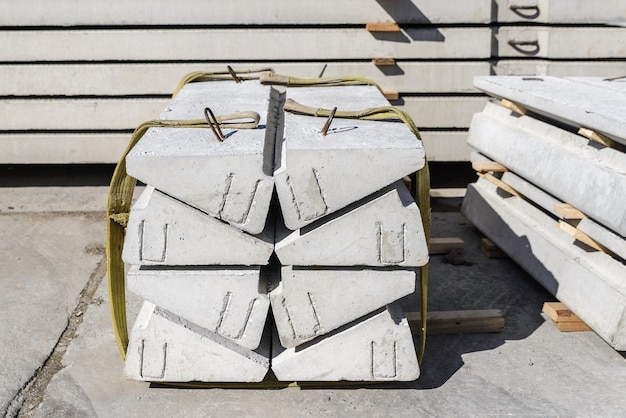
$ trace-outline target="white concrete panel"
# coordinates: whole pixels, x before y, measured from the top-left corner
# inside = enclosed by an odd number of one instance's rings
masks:
[[[227,82],[188,83],[160,116],[161,119],[188,120],[204,118],[204,108],[209,106],[216,116],[253,110],[261,116],[259,127],[255,129],[224,129],[225,140],[219,142],[209,128],[153,128],[148,130],[126,158],[127,170],[130,175],[155,188],[251,234],[259,234],[264,229],[274,184],[271,172],[266,173],[263,166],[267,157],[271,162],[272,156],[264,156],[264,150],[268,134],[266,116],[270,102],[270,88],[255,82],[236,83]],[[272,150],[274,138],[270,140]]]
[[[419,209],[403,182],[399,181],[389,187],[305,227],[292,232],[285,229],[277,229],[275,252],[283,265],[311,266],[392,266],[415,267],[422,266],[428,262],[428,252]]]
[[[273,224],[269,222],[264,232],[256,236],[250,235],[236,228],[218,220],[186,204],[172,198],[156,190],[151,186],[146,188],[131,210],[123,251],[123,258],[126,263],[146,265],[266,265],[273,251]]]
[[[294,347],[327,333],[414,292],[416,277],[415,271],[410,269],[381,270],[360,268],[346,269],[324,269],[283,266],[281,270],[281,282],[270,294],[273,314],[281,345],[285,347]]]
[[[62,98],[48,99],[44,98],[28,99],[0,99],[0,111],[3,116],[1,130],[132,130],[145,121],[155,119],[170,101],[170,99],[154,98],[86,98],[74,99]]]
[[[502,59],[495,62],[493,69],[494,73],[499,76],[514,75],[533,75],[544,76],[549,75],[558,77],[573,76],[593,76],[606,78],[613,77],[619,77],[626,74],[626,60],[610,60],[572,61],[528,60]]]
[[[299,28],[271,29],[267,28],[207,29],[105,29],[0,31],[0,60],[19,62],[42,61],[153,60],[287,60],[344,59],[367,59],[385,57],[400,58],[490,58],[491,30],[487,27],[411,27],[398,32],[370,33],[363,28]]]
[[[611,90],[622,93],[626,93],[626,72],[624,77],[617,78],[609,77],[567,77],[567,79],[574,82],[586,84],[591,85],[595,87],[605,88]]]
[[[260,267],[226,268],[197,267],[186,269],[173,269],[166,267],[158,269],[133,266],[127,274],[127,289],[132,292],[182,318],[251,350],[256,349],[259,345],[269,309],[269,298],[266,291],[267,285],[265,281],[260,275]]]
[[[265,339],[257,350],[253,351],[242,347],[226,339],[149,302],[144,303],[131,331],[129,344],[124,371],[126,377],[133,380],[175,382],[261,382],[269,369],[269,338]]]
[[[617,141],[626,144],[626,114],[624,110],[626,103],[626,94],[607,89],[554,77],[512,77],[496,76],[492,77],[476,77],[474,82],[475,86],[493,96],[501,98],[506,98],[535,112],[577,127],[583,126],[605,134]]]
[[[0,65],[0,72],[3,76],[0,80],[0,96],[61,95],[126,95],[171,94],[177,83],[185,74],[194,71],[225,71],[227,63],[215,63],[211,62],[197,63],[159,63],[53,64],[22,64]],[[397,61],[395,65],[379,67],[370,62],[330,62],[264,62],[260,63],[234,62],[229,64],[237,71],[272,67],[278,73],[297,77],[312,78],[320,76],[336,77],[357,74],[373,79],[385,90],[409,93],[470,93],[479,91],[472,86],[473,76],[490,75],[490,66],[488,62],[410,61]]]
[[[497,22],[532,22],[556,24],[572,23],[585,24],[596,23],[603,24],[609,22],[626,22],[626,4],[621,0],[604,0],[600,2],[592,2],[584,0],[496,0]]]
[[[474,113],[481,111],[484,106],[487,102],[489,98],[482,96],[403,96],[401,102],[393,102],[397,107],[407,112],[412,118],[419,129],[438,128],[450,129],[455,128],[468,128]]]
[[[469,161],[472,149],[467,143],[468,131],[427,131],[421,130],[420,134],[426,153],[429,162],[446,162]]]
[[[110,0],[105,3],[97,0],[84,0],[78,3],[66,1],[53,4],[45,0],[23,0],[19,2],[8,2],[0,4],[0,26],[26,26],[49,25],[61,26],[80,25],[152,25],[175,24],[208,25],[275,24],[356,24],[369,22],[394,21],[401,23],[488,23],[491,18],[491,0],[456,0],[443,3],[437,0],[413,0],[399,3],[394,0],[365,1],[359,0],[346,0],[339,2],[332,0],[318,0],[313,3],[307,0],[271,1],[262,4],[254,0],[232,0],[216,6],[201,0],[180,0],[173,4],[166,0],[135,0],[131,2],[120,0]]]
[[[626,350],[626,325],[623,320],[626,310],[626,266],[603,252],[588,251],[575,244],[574,238],[559,228],[555,220],[522,199],[497,191],[496,185],[480,180],[469,187],[461,210],[468,219],[558,299],[565,304],[600,336],[617,350]]]
[[[600,149],[589,145],[587,139],[527,116],[512,115],[510,110],[494,104],[489,104],[483,112],[475,115],[468,138],[469,145],[551,194],[569,203],[597,221],[623,235],[626,234],[626,201],[620,197],[626,195],[626,154],[609,148]]]
[[[512,27],[499,27],[495,35],[497,42],[494,54],[499,57],[525,57],[582,59],[605,58],[626,58],[626,27],[582,27],[578,26],[564,27],[548,27],[544,26],[530,27]]]
[[[272,370],[279,380],[314,381],[338,381],[342,380],[359,381],[412,381],[419,377],[419,369],[413,341],[407,320],[400,311],[384,309],[384,311],[330,335],[318,341],[296,348],[285,349],[282,353],[277,343],[273,344],[272,361]]]
[[[325,120],[321,118],[289,114],[285,115],[285,140],[279,147],[276,157],[281,159],[276,165],[274,173],[277,191],[286,227],[295,230],[361,199],[407,175],[420,169],[424,164],[424,151],[422,145],[404,124],[399,123],[343,119],[335,118],[326,137],[319,134]],[[308,89],[310,93],[300,89],[289,89],[288,95],[297,93],[299,102],[305,105],[327,107],[338,106],[340,110],[353,110],[371,107],[371,103],[380,103],[375,94],[381,95],[374,87],[352,86]],[[362,97],[351,96],[353,92],[362,92]],[[362,173],[368,173],[366,182]]]

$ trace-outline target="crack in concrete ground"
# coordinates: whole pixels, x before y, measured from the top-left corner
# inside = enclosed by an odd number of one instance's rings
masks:
[[[94,294],[100,285],[106,273],[107,266],[105,254],[91,274],[89,280],[79,295],[78,303],[69,317],[67,326],[61,334],[52,352],[43,364],[22,388],[10,403],[5,417],[18,418],[25,418],[32,417],[43,400],[47,386],[56,374],[63,369],[62,359],[82,322],[86,310],[90,304],[100,304],[104,302],[101,298],[93,299]],[[97,248],[98,253],[104,253],[104,247]]]

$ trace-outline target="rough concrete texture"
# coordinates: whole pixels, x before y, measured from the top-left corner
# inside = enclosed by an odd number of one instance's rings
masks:
[[[208,330],[158,306],[146,301],[139,313],[130,334],[129,345],[124,370],[125,376],[131,379],[149,381],[182,382],[260,382],[269,370],[269,358],[270,342],[267,338],[255,352],[242,347]]]
[[[349,386],[334,384],[310,388],[292,387],[279,390],[247,389],[197,389],[169,387],[124,379],[121,359],[112,332],[106,280],[72,318],[81,321],[72,337],[60,340],[55,351],[59,353],[58,368],[31,375],[46,357],[25,354],[25,350],[41,350],[50,342],[51,349],[62,330],[49,319],[59,311],[58,297],[69,298],[72,303],[61,311],[77,309],[71,288],[84,286],[102,257],[80,256],[83,242],[104,245],[104,200],[89,222],[79,213],[16,213],[20,206],[46,211],[48,205],[36,205],[43,193],[32,188],[2,189],[0,208],[14,207],[11,213],[0,216],[0,240],[3,245],[0,281],[2,323],[0,337],[2,399],[15,405],[10,416],[64,417],[73,416],[95,417],[248,416],[296,417],[319,416],[353,417],[358,416],[439,417],[462,416],[626,416],[626,360],[593,332],[562,333],[540,313],[543,303],[555,299],[510,259],[489,259],[481,252],[479,232],[458,212],[433,212],[432,232],[435,237],[460,236],[465,242],[464,259],[473,262],[472,266],[445,264],[442,256],[431,256],[428,306],[431,310],[502,309],[507,319],[503,333],[438,335],[428,336],[419,380],[412,382]],[[69,188],[64,207],[80,207],[83,200],[82,188]],[[141,299],[129,292],[128,303],[130,325],[141,305]],[[10,396],[21,390],[24,381],[20,375],[40,389],[24,394],[24,403]],[[18,298],[15,293],[16,281],[8,277],[32,277],[23,283],[32,290]],[[38,248],[47,257],[29,257],[25,264],[16,260]],[[46,297],[46,289],[60,288],[56,297]],[[28,333],[9,333],[9,329],[29,329]],[[101,281],[104,273],[101,268],[93,277]],[[48,241],[45,252],[39,246]],[[66,234],[77,234],[70,240]],[[42,274],[27,274],[36,270]]]
[[[270,88],[254,83],[208,82],[187,84],[162,115],[160,119],[204,119],[204,108],[209,106],[216,116],[255,110],[261,117],[258,129],[222,129],[226,138],[220,143],[209,129],[185,128],[150,128],[126,158],[128,173],[141,181],[252,234],[259,234],[264,228],[274,184],[271,171],[263,172],[265,140],[273,142],[275,138],[266,138],[267,111],[270,104]]]
[[[626,93],[626,79],[622,77],[564,77],[568,80],[578,83],[582,83],[616,91],[622,93]]]
[[[132,207],[124,243],[123,256],[124,262],[131,264],[154,265],[266,265],[273,251],[273,222],[269,221],[261,234],[253,236],[216,219],[184,203],[162,193],[149,185]]]
[[[604,134],[621,143],[626,145],[626,117],[623,110],[626,105],[626,93],[573,80],[547,76],[538,77],[516,76],[479,76],[474,78],[474,86],[490,95],[510,100],[532,111],[577,127],[582,126]]]
[[[501,191],[495,185],[480,179],[475,185],[469,185],[462,210],[469,220],[556,297],[566,305],[599,335],[617,350],[626,350],[626,325],[623,320],[626,313],[626,266],[605,253],[589,249],[577,244],[574,238],[560,229],[554,219],[524,200]]]
[[[187,269],[157,269],[134,266],[127,274],[127,289],[162,308],[171,312],[188,321],[252,350],[257,348],[261,339],[270,303],[267,293],[267,285],[264,279],[260,277],[260,267],[244,268],[229,267],[229,269],[205,267],[195,267]]]
[[[421,266],[428,262],[428,251],[419,209],[405,185],[399,181],[388,187],[315,222],[292,232],[285,228],[277,230],[276,254],[283,265],[314,266],[393,266],[414,267]],[[278,221],[277,228],[282,224]]]
[[[473,118],[468,139],[470,145],[532,183],[582,211],[587,215],[622,235],[626,235],[626,199],[616,199],[615,196],[626,195],[626,154],[609,148],[599,149],[588,144],[589,140],[527,116],[513,116],[510,110],[498,105],[488,104],[483,112],[476,114]]]
[[[335,118],[326,137],[320,134],[325,119],[287,113],[285,117],[284,141],[277,143],[277,161],[274,173],[277,191],[285,223],[289,229],[295,230],[342,208],[375,192],[405,176],[418,170],[425,164],[425,153],[422,145],[404,124],[398,123],[341,119]],[[374,87],[350,86],[327,88],[308,99],[306,90],[293,89],[299,102],[310,106],[337,107],[343,110],[357,110],[368,107],[373,93],[383,96]],[[367,181],[363,181],[363,173],[368,173]],[[292,97],[289,89],[286,96]],[[323,92],[326,97],[318,98]],[[345,103],[348,109],[341,107]]]
[[[381,312],[341,329],[308,344],[295,348],[284,349],[281,353],[274,343],[271,369],[279,380],[326,381],[411,381],[419,378],[419,368],[409,325],[401,309],[390,306]]]
[[[378,309],[411,293],[415,290],[416,273],[409,269],[373,269],[353,268],[335,269],[301,268],[284,265],[281,269],[281,282],[270,293],[273,315],[281,345],[285,347],[294,347],[333,330]]]

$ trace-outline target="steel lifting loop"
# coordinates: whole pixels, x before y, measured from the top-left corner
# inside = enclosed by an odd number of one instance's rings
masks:
[[[204,114],[208,124],[216,138],[219,142],[223,142],[225,136],[222,131],[222,128],[239,129],[254,129],[258,127],[260,120],[260,116],[257,112],[251,111],[240,112],[216,117],[210,108],[206,107],[204,110]]]
[[[326,136],[334,117],[337,110],[337,107],[334,107],[330,113],[328,118],[323,127],[321,131],[322,136]]]

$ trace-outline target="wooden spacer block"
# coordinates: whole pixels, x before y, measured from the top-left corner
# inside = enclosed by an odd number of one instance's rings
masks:
[[[607,249],[587,235],[582,232],[572,225],[564,221],[559,220],[558,224],[559,228],[577,240],[598,251],[607,253],[608,251]]]
[[[511,101],[506,99],[501,99],[501,105],[520,115],[526,115],[527,113],[527,109],[519,105],[518,105]]]
[[[595,131],[587,128],[582,127],[578,129],[578,133],[586,138],[603,145],[609,147],[619,147],[618,143],[614,141],[606,136]]]
[[[545,302],[541,311],[548,316],[559,330],[564,332],[581,331],[586,331],[591,330],[588,326],[565,305],[560,302]]]
[[[488,238],[481,238],[481,247],[483,251],[488,258],[507,258],[507,255],[494,243]]]
[[[427,334],[431,335],[444,334],[473,333],[495,333],[504,331],[505,319],[503,312],[497,309],[488,309],[486,310],[435,311],[428,312],[427,317]],[[420,335],[422,325],[420,312],[407,312],[406,316],[413,334]]]
[[[432,255],[442,254],[446,254],[454,250],[459,251],[464,251],[464,242],[461,238],[455,237],[448,237],[446,238],[430,238],[429,245],[429,254]]]
[[[488,173],[482,173],[478,172],[477,175],[482,178],[494,184],[499,188],[516,197],[521,197],[521,194],[519,193],[507,184],[503,182],[503,181]]]
[[[372,63],[377,66],[391,66],[395,65],[395,59],[391,58],[372,58]]]
[[[461,198],[465,197],[467,190],[466,188],[434,188],[430,190],[430,194],[431,198]]]
[[[398,100],[399,98],[399,92],[395,91],[383,91],[383,93],[384,97],[388,100]]]
[[[399,25],[394,22],[375,22],[371,23],[366,23],[366,30],[370,32],[398,32],[401,30]]]
[[[481,173],[488,172],[508,172],[509,170],[505,167],[499,163],[494,161],[478,161],[476,162],[472,162],[472,166],[473,170]]]
[[[559,203],[554,205],[554,211],[560,216],[565,219],[569,219],[573,220],[586,218],[586,215],[579,210],[567,203]]]

